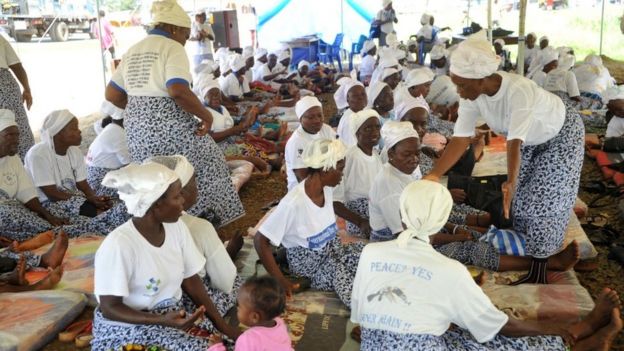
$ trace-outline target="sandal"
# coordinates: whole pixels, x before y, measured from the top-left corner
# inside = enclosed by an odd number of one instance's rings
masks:
[[[77,336],[82,333],[86,332],[87,330],[91,331],[92,325],[92,320],[83,320],[74,323],[70,325],[62,332],[58,334],[58,340],[62,342],[74,342]]]
[[[598,215],[586,216],[582,218],[578,221],[580,221],[581,226],[588,226],[596,228],[601,228],[607,225],[608,223],[608,218],[607,216],[603,214]]]

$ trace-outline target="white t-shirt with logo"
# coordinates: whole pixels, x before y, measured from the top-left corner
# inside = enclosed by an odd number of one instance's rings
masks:
[[[8,69],[10,66],[21,62],[19,58],[10,43],[0,34],[0,68]]]
[[[198,273],[204,267],[205,259],[197,249],[186,225],[180,220],[175,223],[163,223],[165,231],[165,240],[160,247],[154,246],[143,237],[130,220],[108,234],[95,254],[94,293],[99,301],[100,296],[115,296],[122,297],[124,304],[135,310],[150,310],[162,303],[169,300],[179,300],[182,296],[181,283],[186,279]]]
[[[299,183],[293,170],[296,169],[308,168],[304,165],[302,154],[307,145],[308,145],[315,140],[322,139],[328,139],[332,140],[336,139],[336,135],[332,128],[324,123],[321,129],[317,134],[312,134],[308,133],[300,126],[294,131],[288,140],[285,149],[285,158],[287,178],[288,190],[292,189]]]
[[[371,188],[377,175],[383,168],[383,164],[381,158],[374,148],[372,156],[366,155],[357,145],[348,148],[345,159],[345,166],[341,183],[335,188],[333,193],[334,201],[343,202],[343,203],[354,200],[364,198],[368,199]]]
[[[506,136],[507,140],[519,139],[527,145],[539,145],[549,140],[558,134],[563,125],[565,118],[565,108],[561,99],[555,95],[539,87],[531,80],[521,76],[504,72],[495,72],[503,78],[498,92],[493,96],[482,94],[474,101],[460,99],[458,118],[455,124],[454,136],[461,137],[473,137],[478,120],[482,118],[495,133]]]
[[[549,72],[546,76],[543,86],[544,89],[551,92],[563,92],[567,93],[571,97],[575,97],[580,96],[580,94],[576,77],[573,72],[557,68]]]
[[[62,190],[77,190],[76,183],[86,180],[87,176],[86,165],[84,157],[79,147],[75,146],[70,146],[67,150],[65,155],[53,154],[48,145],[41,142],[32,147],[28,152],[25,158],[25,166],[33,180],[36,187],[55,185]],[[38,195],[41,202],[48,200],[47,196],[38,188]]]
[[[5,199],[15,199],[23,203],[25,203],[37,197],[36,189],[30,176],[27,172],[18,155],[8,156],[0,158],[0,200]]]
[[[122,90],[132,96],[145,96],[168,97],[167,87],[175,83],[190,84],[192,80],[187,53],[181,44],[167,37],[163,31],[155,29],[151,31],[147,37],[131,47],[123,56],[120,65],[113,75],[111,82],[115,88]]]
[[[86,164],[89,166],[110,169],[117,169],[130,163],[131,161],[127,144],[126,135],[125,130],[120,126],[114,123],[109,123],[95,139],[89,148],[86,158]]]
[[[482,290],[475,282],[466,268],[462,264],[439,253],[429,244],[413,238],[405,248],[399,248],[395,240],[384,242],[367,244],[361,255],[353,286],[351,308],[351,320],[365,328],[387,331],[395,333],[439,336],[445,333],[452,323],[469,331],[479,343],[492,340],[508,321],[507,315],[496,308]]]
[[[303,181],[288,192],[275,209],[257,231],[269,239],[274,246],[282,245],[286,248],[301,247],[316,250],[321,249],[337,235],[338,231],[334,211],[332,193],[333,189],[329,187],[324,187],[324,203],[322,207],[317,206],[308,196],[305,191],[305,181]]]
[[[196,56],[197,55],[212,54],[213,52],[212,41],[206,37],[204,40],[199,40],[189,41],[194,47]],[[203,30],[205,33],[210,34],[214,37],[214,33],[210,24],[206,22],[203,24],[198,23],[197,21],[193,21],[191,29],[191,37],[195,37]]]

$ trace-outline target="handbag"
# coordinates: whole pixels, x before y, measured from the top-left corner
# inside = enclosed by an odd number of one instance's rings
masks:
[[[378,24],[371,24],[371,26],[369,32],[369,39],[378,38],[380,37],[381,31],[381,26]]]
[[[504,216],[503,203],[503,196],[501,188],[503,183],[507,180],[507,175],[501,175],[478,177],[467,176],[455,174],[450,174],[448,177],[447,189],[463,189],[466,194],[466,203],[472,207],[489,213],[493,224],[500,228],[513,228],[513,218],[506,219]]]

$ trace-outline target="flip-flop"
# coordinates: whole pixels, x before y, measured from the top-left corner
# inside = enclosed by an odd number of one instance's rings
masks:
[[[92,320],[83,320],[74,323],[69,326],[62,332],[58,334],[58,340],[62,342],[74,342],[77,336],[82,333],[92,328]]]
[[[605,227],[608,223],[608,216],[604,214],[600,214],[596,215],[589,215],[579,219],[581,225],[584,226],[590,226],[596,228],[600,228]]]

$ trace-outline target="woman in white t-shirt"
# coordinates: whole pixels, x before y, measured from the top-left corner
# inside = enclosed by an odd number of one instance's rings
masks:
[[[379,114],[381,125],[390,120],[394,120],[394,113],[395,101],[392,89],[387,83],[377,81],[371,83],[366,89],[367,99],[368,101],[367,108],[375,110]]]
[[[578,86],[581,96],[581,100],[580,109],[600,109],[603,107],[602,96],[609,88],[615,85],[615,80],[604,65],[600,56],[594,54],[590,54],[585,58],[583,62],[572,70],[577,79]]]
[[[375,178],[383,166],[381,158],[376,147],[380,140],[381,123],[379,114],[375,110],[367,109],[354,113],[351,126],[355,131],[358,144],[347,149],[345,167],[341,183],[335,188],[333,193],[335,213],[347,221],[347,234],[366,238],[370,236],[369,214],[369,198],[368,194]]]
[[[366,41],[365,40],[362,50],[361,49],[362,59],[359,68],[359,79],[364,85],[368,86],[371,80],[374,69],[377,61],[375,57],[377,49],[373,40],[370,39]]]
[[[38,197],[44,207],[57,216],[67,218],[72,221],[80,216],[94,217],[101,212],[108,210],[111,206],[110,198],[103,196],[98,196],[87,181],[86,165],[83,154],[79,147],[81,140],[81,133],[78,127],[78,119],[67,110],[60,110],[50,113],[45,119],[41,131],[41,141],[30,149],[25,158],[25,165],[35,184],[38,189]]]
[[[10,44],[4,37],[0,35],[0,97],[0,109],[6,109],[13,111],[20,134],[19,156],[23,161],[27,152],[34,144],[34,137],[28,121],[24,103],[29,110],[32,104],[32,98],[27,74],[21,63],[19,58]],[[23,93],[20,89],[19,83],[23,87]],[[13,73],[18,80],[16,82]]]
[[[231,179],[223,154],[209,134],[213,118],[190,88],[192,78],[184,45],[190,33],[191,23],[189,16],[174,0],[153,1],[152,8],[154,29],[143,39],[127,50],[106,89],[106,99],[124,110],[124,126],[127,136],[129,154],[134,162],[139,162],[155,155],[183,154],[192,163],[197,171],[199,194],[198,203],[188,211],[195,215],[210,213],[215,224],[224,225],[244,215],[245,211]]]
[[[337,129],[338,138],[348,147],[356,145],[357,141],[350,126],[352,115],[353,113],[358,112],[365,108],[367,104],[367,97],[365,88],[363,84],[356,80],[351,78],[342,78],[341,84],[334,94],[334,98],[338,110],[346,109],[340,119]]]
[[[462,98],[453,138],[427,178],[436,181],[452,167],[470,145],[478,119],[482,117],[493,131],[507,137],[508,180],[502,186],[505,217],[513,216],[515,230],[526,237],[526,254],[534,259],[528,274],[516,283],[547,283],[546,272],[547,259],[561,249],[570,214],[576,199],[583,159],[584,129],[578,113],[571,104],[566,104],[556,96],[542,89],[526,78],[504,72],[496,72],[500,59],[493,51],[483,31],[471,36],[459,45],[452,55],[451,76]]]
[[[268,273],[277,279],[284,288],[289,297],[299,286],[285,278],[272,255],[271,245],[286,247],[289,270],[293,274],[310,279],[312,288],[327,291],[335,291],[346,306],[350,306],[352,282],[360,253],[364,245],[362,242],[343,245],[338,235],[338,229],[334,212],[332,189],[340,183],[345,162],[346,147],[338,140],[319,139],[312,142],[304,151],[303,158],[309,170],[307,177],[286,195],[275,209],[260,226],[254,238],[255,249]]]
[[[303,158],[303,152],[309,144],[318,139],[327,139],[331,140],[336,139],[336,134],[330,126],[324,123],[324,118],[321,102],[315,97],[311,96],[307,96],[302,98],[296,103],[295,112],[300,121],[300,125],[292,134],[288,140],[285,147],[284,158],[286,167],[287,183],[287,187],[290,192],[297,184],[305,179],[308,175],[308,168],[305,164]]]
[[[240,102],[244,97],[250,93],[249,82],[246,80],[245,75],[247,68],[245,61],[241,55],[235,54],[229,60],[229,66],[231,70],[231,73],[227,75],[221,83],[220,86],[223,93],[231,102]]]
[[[101,122],[103,130],[99,133],[89,147],[85,160],[87,167],[87,181],[92,189],[100,196],[116,197],[116,190],[102,186],[101,181],[108,172],[112,170],[118,169],[130,163],[131,161],[127,145],[126,134],[123,125],[123,111],[114,114],[105,116]],[[111,102],[105,101],[109,105]]]
[[[574,342],[574,350],[607,350],[615,337],[622,328],[620,313],[621,302],[616,292],[606,288],[600,295],[593,311],[580,323],[574,319],[557,323],[518,320],[497,309],[474,280],[465,266],[438,253],[429,242],[430,236],[440,230],[446,222],[452,206],[452,197],[445,187],[437,183],[423,180],[410,183],[398,198],[402,222],[405,226],[397,240],[368,244],[362,252],[353,286],[351,309],[351,321],[360,325],[353,333],[361,336],[361,350],[562,350],[570,350],[568,343]]]
[[[624,137],[624,85],[613,87],[606,92],[605,97],[606,105],[610,114],[612,115],[607,127],[605,135],[606,138],[619,137]]]
[[[392,6],[392,0],[382,0],[382,9],[378,11],[373,22],[373,24],[380,27],[379,40],[379,46],[387,46],[386,39],[387,35],[394,32],[394,23],[397,23],[398,21],[395,11]]]
[[[205,219],[183,212],[180,220],[185,223],[197,248],[206,261],[205,265],[198,273],[205,287],[207,292],[220,315],[225,316],[236,304],[238,291],[243,282],[242,278],[237,275],[237,270],[231,257],[212,224]],[[184,198],[184,210],[192,207],[197,199],[197,185],[193,167],[184,156],[175,155],[173,156],[157,156],[149,160],[163,165],[174,171],[180,180],[182,188],[181,193]],[[182,298],[182,302],[187,312],[192,313],[197,307],[190,296],[185,293]],[[212,322],[208,321],[206,327],[210,327]],[[235,244],[233,238],[229,244]]]
[[[234,339],[241,333],[238,329],[227,324],[216,309],[198,274],[205,265],[205,259],[198,250],[184,222],[180,220],[183,210],[184,200],[180,181],[174,172],[159,164],[149,162],[143,165],[131,164],[121,169],[108,173],[103,182],[106,186],[115,187],[133,217],[108,235],[99,248],[95,257],[94,289],[99,305],[94,314],[92,349],[96,351],[119,349],[127,344],[157,345],[168,350],[198,350],[207,348],[209,340],[186,333],[198,318],[205,316],[212,322],[211,332],[219,331]],[[188,294],[198,308],[190,313],[184,311],[181,301],[183,292]]]

